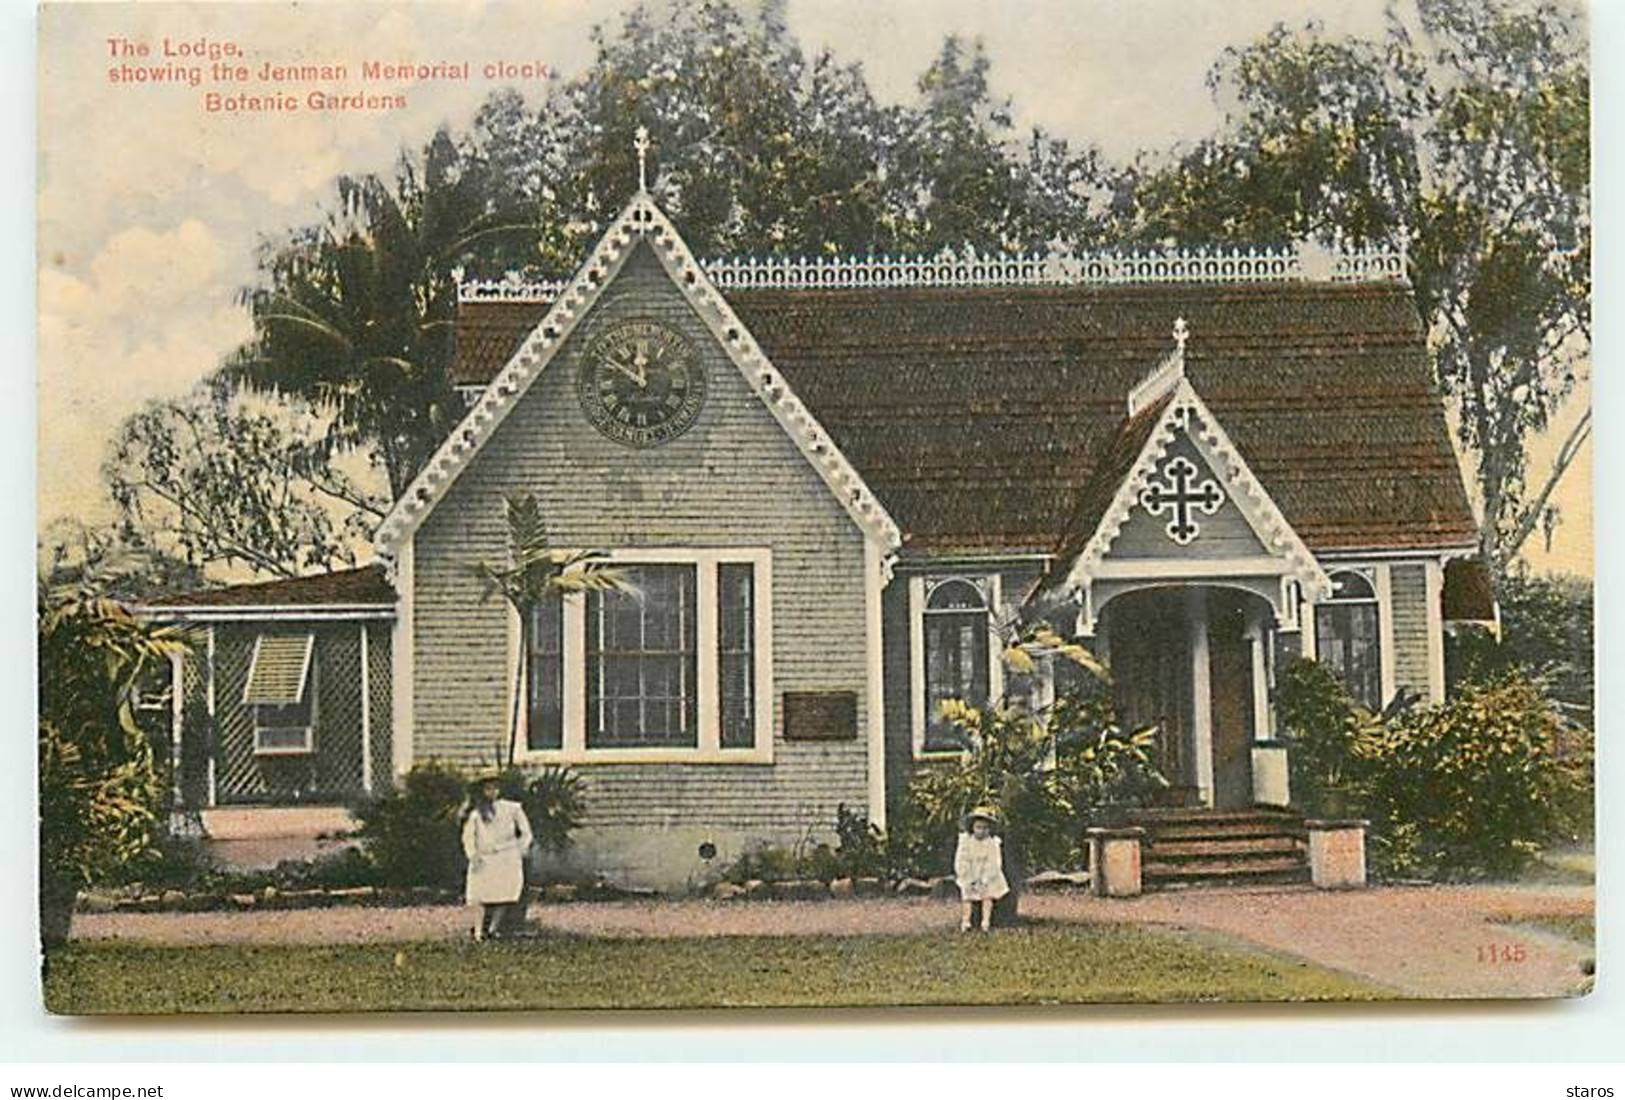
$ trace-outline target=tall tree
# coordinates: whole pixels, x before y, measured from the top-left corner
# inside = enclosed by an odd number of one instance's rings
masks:
[[[180,562],[197,575],[209,567],[246,568],[264,576],[291,577],[354,562],[354,546],[382,516],[385,503],[369,495],[333,463],[333,448],[313,417],[283,408],[248,409],[217,379],[206,382],[181,400],[152,403],[123,422],[102,471],[119,515],[118,544]]]
[[[1408,237],[1414,282],[1441,384],[1458,409],[1461,441],[1475,463],[1478,494],[1484,509],[1483,555],[1500,572],[1539,525],[1552,490],[1590,434],[1590,414],[1582,414],[1549,472],[1530,485],[1526,444],[1551,424],[1580,379],[1590,349],[1588,75],[1580,17],[1561,0],[1534,7],[1467,0],[1419,0],[1414,28],[1393,7],[1382,39],[1330,38],[1315,24],[1295,32],[1279,26],[1249,47],[1228,50],[1209,75],[1210,87],[1228,114],[1220,135],[1182,151],[1171,163],[1143,158],[1123,183],[1131,235],[1150,241],[1257,243],[1308,237],[1356,242]]]
[[[100,593],[114,599],[136,601],[155,594],[190,590],[206,582],[201,570],[184,559],[147,540],[148,533],[129,524],[90,525],[72,517],[60,517],[49,524],[38,540],[36,557],[41,583],[51,589],[76,588]]]
[[[1089,211],[1105,194],[1093,149],[1078,150],[1040,130],[1024,136],[1015,129],[1010,105],[992,94],[982,46],[950,37],[920,81],[917,102],[887,106],[876,101],[859,66],[842,64],[827,50],[808,57],[786,27],[783,0],[772,0],[750,17],[725,0],[678,0],[657,14],[638,6],[616,26],[597,27],[595,64],[533,110],[511,92],[490,99],[476,122],[470,147],[509,187],[536,197],[546,223],[563,229],[539,259],[540,272],[563,275],[636,187],[633,131],[646,125],[654,142],[652,187],[698,254],[810,255],[937,250],[967,245],[994,252],[1074,239],[1098,224]]]
[[[228,365],[227,378],[253,391],[302,399],[330,417],[327,443],[334,452],[370,450],[387,475],[391,499],[401,494],[461,413],[447,372],[460,271],[472,265],[517,266],[532,254],[537,236],[534,214],[494,193],[482,163],[465,158],[447,133],[439,132],[418,158],[402,156],[394,177],[342,177],[337,184],[338,205],[325,220],[262,250],[263,284],[244,293],[256,329],[253,341]]]

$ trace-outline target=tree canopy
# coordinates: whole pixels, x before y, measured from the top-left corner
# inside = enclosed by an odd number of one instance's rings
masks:
[[[1228,114],[1220,132],[1165,163],[1147,157],[1125,174],[1119,188],[1130,198],[1129,236],[1143,240],[1256,243],[1310,237],[1331,241],[1404,240],[1440,383],[1459,415],[1459,440],[1473,461],[1485,521],[1481,548],[1487,561],[1502,572],[1541,522],[1552,489],[1590,433],[1589,413],[1580,418],[1551,469],[1531,484],[1526,444],[1551,424],[1584,372],[1590,346],[1589,79],[1581,17],[1560,0],[1536,7],[1472,0],[1418,0],[1415,26],[1390,7],[1387,34],[1379,40],[1329,36],[1315,23],[1296,31],[1279,25],[1255,44],[1227,50],[1209,74],[1209,85]]]
[[[978,42],[948,36],[903,104],[878,101],[859,66],[803,49],[788,28],[782,0],[746,12],[729,0],[677,0],[656,9],[639,6],[594,30],[594,62],[535,103],[510,90],[490,96],[465,133],[441,129],[387,173],[341,178],[323,219],[263,245],[258,283],[243,293],[256,333],[222,377],[252,394],[306,404],[320,416],[315,451],[328,458],[359,452],[385,472],[381,507],[403,492],[462,412],[448,375],[459,280],[513,273],[540,279],[568,276],[638,184],[632,133],[643,125],[653,136],[650,186],[699,255],[927,253],[969,245],[981,252],[1136,244],[1277,243],[1304,236],[1343,243],[1405,238],[1421,313],[1485,513],[1483,555],[1502,573],[1532,532],[1555,523],[1551,492],[1591,431],[1583,413],[1549,471],[1529,470],[1528,442],[1556,422],[1584,376],[1589,349],[1589,93],[1583,22],[1567,1],[1427,0],[1390,11],[1385,33],[1366,39],[1283,25],[1218,57],[1208,81],[1225,121],[1209,138],[1111,166],[1091,147],[1015,126],[1015,106],[992,92],[989,57]],[[235,556],[268,571],[330,566],[340,559],[258,538],[273,528],[247,525],[254,552]],[[154,427],[137,416],[118,446]],[[217,436],[217,443],[255,447],[254,435]],[[287,531],[310,525],[288,514]]]

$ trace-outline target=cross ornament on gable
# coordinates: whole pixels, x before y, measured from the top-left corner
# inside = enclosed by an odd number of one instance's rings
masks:
[[[646,178],[646,159],[650,144],[648,129],[642,125],[636,128],[633,144],[638,162],[638,172],[639,192],[647,191]]]
[[[1139,501],[1149,515],[1160,516],[1166,509],[1172,513],[1165,529],[1168,537],[1181,546],[1187,545],[1199,535],[1200,529],[1194,517],[1194,509],[1211,516],[1225,503],[1226,495],[1214,479],[1208,478],[1195,485],[1196,478],[1201,472],[1197,466],[1184,457],[1176,456],[1162,467],[1157,478],[1139,494]]]

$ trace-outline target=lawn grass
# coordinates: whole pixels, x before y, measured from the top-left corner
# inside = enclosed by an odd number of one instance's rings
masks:
[[[1040,926],[983,936],[940,933],[892,936],[724,937],[673,939],[603,939],[552,934],[519,943],[478,945],[446,941],[350,946],[205,946],[180,948],[109,943],[74,943],[49,955],[45,984],[46,1006],[55,1013],[90,1014],[742,1007],[1375,999],[1392,994],[1350,976],[1247,947],[1198,942],[1171,932],[1126,925]]]
[[[1595,915],[1542,914],[1510,916],[1497,919],[1496,923],[1523,925],[1549,932],[1592,947],[1595,942]]]
[[[1519,880],[1527,883],[1565,885],[1589,885],[1595,882],[1595,851],[1588,848],[1568,848],[1541,852]]]

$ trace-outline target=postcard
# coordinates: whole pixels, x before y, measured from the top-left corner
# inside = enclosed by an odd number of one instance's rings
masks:
[[[44,1006],[65,1015],[1572,997],[1595,980],[1590,331],[1590,91],[1586,11],[1567,0],[896,4],[835,0],[655,0],[649,3],[51,3],[39,12],[39,898]]]

